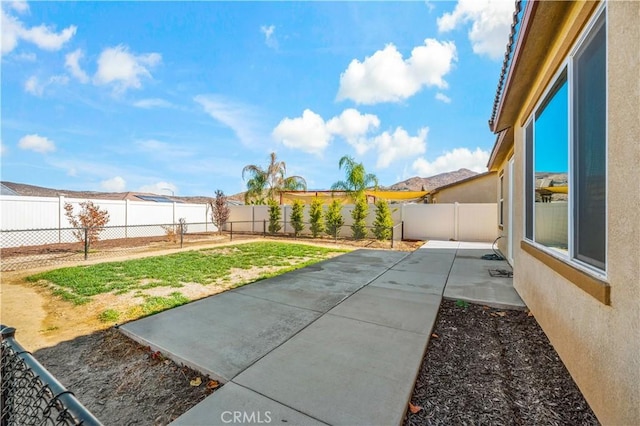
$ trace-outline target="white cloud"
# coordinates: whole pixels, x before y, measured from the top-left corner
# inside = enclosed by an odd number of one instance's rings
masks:
[[[412,166],[413,170],[420,176],[430,176],[441,173],[457,170],[463,168],[478,172],[483,172],[487,171],[487,164],[490,153],[479,148],[474,151],[464,148],[457,148],[447,152],[430,162],[423,158],[419,158],[415,160]]]
[[[380,121],[377,116],[370,114],[363,114],[352,108],[344,110],[341,114],[326,121],[318,114],[308,109],[303,112],[302,116],[294,118],[285,118],[277,125],[272,134],[275,139],[287,147],[318,155],[322,154],[334,137],[341,137],[354,147],[359,156],[371,149],[376,149],[378,157],[377,168],[387,168],[392,162],[406,158],[423,154],[426,149],[427,128],[420,129],[416,136],[410,136],[403,128],[399,127],[392,133],[384,132],[374,137],[368,135],[380,126]]]
[[[178,191],[177,186],[171,183],[162,181],[156,183],[148,185],[144,185],[139,188],[138,191],[143,192],[156,194],[171,195],[175,195]]]
[[[0,155],[6,155],[8,151],[8,149],[0,140]]]
[[[79,62],[81,58],[83,58],[84,54],[81,49],[76,49],[74,52],[68,53],[65,57],[65,66],[73,76],[77,78],[81,83],[89,83],[89,77],[85,71],[80,67]]]
[[[38,59],[37,58],[36,54],[32,52],[20,52],[22,53],[12,55],[12,58],[19,61],[30,62],[34,62]]]
[[[277,125],[272,134],[274,138],[286,146],[290,148],[298,149],[302,151],[314,154],[321,154],[328,145],[331,139],[331,134],[321,116],[306,108],[301,117],[293,118],[285,118]]]
[[[100,183],[101,188],[106,191],[111,192],[123,192],[126,187],[126,180],[119,176],[117,176],[110,179],[105,180]]]
[[[355,109],[350,108],[343,111],[340,116],[334,117],[327,122],[327,128],[330,133],[341,136],[351,145],[355,148],[357,153],[360,155],[364,154],[370,147],[366,135],[371,131],[378,128],[380,124],[380,120],[376,115],[370,114],[362,114]]]
[[[56,148],[54,142],[45,137],[40,136],[36,134],[31,134],[25,136],[20,139],[18,143],[18,147],[24,150],[29,150],[40,153],[44,154],[48,152],[53,152]]]
[[[459,0],[453,12],[444,14],[437,20],[439,32],[451,31],[471,22],[472,24],[468,34],[474,53],[481,55],[486,55],[492,59],[501,59],[504,55],[515,8],[513,0]]]
[[[242,144],[249,147],[257,146],[262,141],[263,137],[257,129],[259,118],[258,112],[252,107],[226,98],[218,95],[199,95],[194,98],[195,102],[199,103],[208,114],[217,121],[232,129]]]
[[[264,25],[260,27],[260,31],[264,34],[265,38],[265,44],[269,47],[273,49],[277,49],[278,47],[278,43],[277,39],[275,35],[275,25],[265,26]]]
[[[98,69],[94,77],[94,84],[101,85],[113,84],[115,93],[122,93],[130,88],[134,88],[138,89],[142,87],[141,78],[152,78],[149,69],[154,67],[161,62],[161,55],[158,53],[147,53],[138,55],[131,53],[127,47],[123,45],[107,48],[102,51],[97,61]]]
[[[362,62],[356,59],[352,60],[346,71],[341,74],[339,91],[337,96],[338,100],[350,99],[360,104],[374,104],[382,102],[397,102],[413,96],[425,86],[430,87],[447,88],[444,76],[448,74],[457,58],[456,48],[454,42],[440,42],[434,39],[426,39],[423,45],[414,48],[409,58],[405,60],[402,55],[393,44],[389,44],[382,50],[376,52]]]
[[[435,99],[436,99],[448,104],[449,103],[451,103],[451,98],[440,92],[438,92],[437,94],[436,92]]]
[[[394,161],[417,156],[425,153],[426,149],[426,139],[428,132],[428,128],[421,128],[416,136],[410,136],[407,131],[399,126],[393,133],[385,132],[373,138],[372,143],[376,148],[378,152],[378,157],[376,167],[381,169],[386,168]]]
[[[5,6],[0,8],[1,48],[2,55],[9,53],[15,49],[20,40],[31,42],[41,49],[53,51],[59,50],[66,43],[76,34],[77,27],[72,25],[57,33],[53,27],[42,24],[38,26],[26,27],[23,22],[11,15],[5,10]],[[13,2],[8,4],[7,9],[12,9],[19,13],[24,13],[28,11],[28,4],[25,2]]]
[[[64,75],[53,75],[47,81],[41,82],[36,76],[32,76],[25,81],[24,87],[25,91],[35,96],[42,96],[47,86],[54,85],[66,85],[70,79]]]
[[[150,109],[153,108],[168,108],[174,105],[164,99],[156,98],[148,98],[146,99],[141,99],[133,103],[133,106],[140,108]]]
[[[8,6],[17,12],[23,14],[29,11],[29,6],[26,0],[21,0],[19,1],[13,1],[8,3]]]
[[[36,96],[41,96],[44,88],[41,84],[40,85],[36,76],[32,76],[26,80],[24,86],[25,91],[32,94]]]

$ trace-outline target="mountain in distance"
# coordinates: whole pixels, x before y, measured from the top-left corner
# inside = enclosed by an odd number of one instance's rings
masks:
[[[169,199],[189,203],[207,203],[212,197],[200,196],[169,196],[165,194],[150,194],[135,192],[110,192],[88,191],[77,191],[47,188],[26,184],[3,181],[2,184],[6,187],[24,196],[56,197],[62,194],[69,198],[89,199],[134,200],[140,200],[135,195],[161,195]],[[422,191],[423,189],[427,191],[477,175],[479,173],[463,168],[456,171],[448,172],[425,178],[419,177],[413,177],[387,187],[381,186],[380,190],[411,191]],[[231,200],[244,202],[244,192],[226,196]]]
[[[387,187],[382,188],[386,190],[405,191],[429,191],[439,187],[472,177],[478,174],[478,173],[465,168],[462,168],[458,170],[439,174],[429,177],[413,177],[403,181],[399,182]]]

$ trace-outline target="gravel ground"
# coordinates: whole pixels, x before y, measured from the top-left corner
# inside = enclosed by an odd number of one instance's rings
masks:
[[[404,425],[472,425],[481,424],[504,425],[598,425],[598,421],[534,317],[523,311],[499,310],[472,304],[444,300],[416,383]]]

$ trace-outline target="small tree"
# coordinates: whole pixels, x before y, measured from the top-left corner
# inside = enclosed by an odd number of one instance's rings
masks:
[[[222,229],[228,220],[230,216],[230,210],[227,204],[227,198],[224,193],[224,192],[218,189],[215,193],[215,198],[209,201],[209,205],[211,209],[211,218],[213,223],[218,229],[220,234],[222,233]]]
[[[310,229],[312,234],[314,238],[318,237],[324,231],[323,210],[323,205],[322,200],[318,197],[314,197],[310,206],[309,212],[310,222]]]
[[[325,231],[327,234],[336,238],[339,231],[344,222],[342,215],[342,204],[338,199],[334,199],[325,213],[324,217],[326,229]]]
[[[281,216],[281,212],[280,205],[273,199],[268,199],[269,213],[269,226],[268,228],[270,233],[273,234],[277,233],[282,227],[280,222]]]
[[[89,200],[87,201],[80,203],[80,212],[74,215],[74,206],[70,203],[65,203],[64,207],[65,211],[65,215],[72,227],[76,228],[72,233],[80,242],[85,243],[85,234],[90,245],[98,241],[100,233],[109,221],[109,213],[105,210],[100,209],[100,207]]]
[[[363,195],[357,195],[355,205],[351,213],[353,220],[353,224],[351,225],[352,235],[355,240],[359,240],[365,238],[367,233],[366,226],[366,218],[368,215],[368,205],[366,201],[366,197]]]
[[[391,211],[387,202],[383,200],[378,200],[375,205],[376,205],[376,217],[373,224],[373,231],[375,235],[378,240],[389,240],[392,236],[392,231],[393,221],[391,215]]]
[[[294,236],[297,238],[299,234],[304,228],[303,217],[304,219],[304,204],[299,200],[294,200],[292,207],[292,211],[290,217],[291,225],[294,230]]]

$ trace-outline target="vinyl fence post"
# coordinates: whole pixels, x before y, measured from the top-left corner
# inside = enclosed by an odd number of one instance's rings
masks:
[[[89,228],[84,227],[84,260],[87,260],[88,258],[89,246]]]

